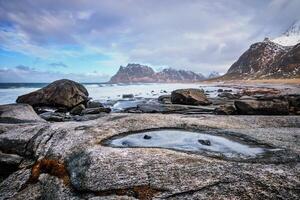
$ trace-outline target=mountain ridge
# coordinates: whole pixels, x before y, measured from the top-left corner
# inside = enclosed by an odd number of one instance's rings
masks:
[[[200,73],[196,73],[191,71],[185,70],[177,70],[172,68],[168,68],[161,70],[163,71],[156,72],[150,67],[149,66],[132,63],[129,63],[126,67],[122,66],[121,65],[117,73],[113,76],[111,78],[108,83],[135,83],[139,82],[144,83],[156,83],[154,82],[163,83],[188,82],[195,82],[200,81],[206,79],[206,77]]]

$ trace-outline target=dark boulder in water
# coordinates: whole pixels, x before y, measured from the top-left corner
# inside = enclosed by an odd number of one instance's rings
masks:
[[[38,90],[18,97],[16,101],[18,103],[25,103],[29,104],[33,106],[43,106],[60,107],[64,107],[70,109],[79,104],[87,102],[88,98],[88,92],[84,86],[76,82],[69,80],[65,79],[61,79],[54,82],[45,87]]]
[[[122,96],[123,100],[125,98],[134,98],[134,95],[132,94],[123,94]]]

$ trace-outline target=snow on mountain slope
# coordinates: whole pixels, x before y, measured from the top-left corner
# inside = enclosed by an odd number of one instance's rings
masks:
[[[292,46],[297,44],[300,43],[300,20],[298,20],[290,27],[288,29],[284,34],[272,40],[274,42],[284,46]]]

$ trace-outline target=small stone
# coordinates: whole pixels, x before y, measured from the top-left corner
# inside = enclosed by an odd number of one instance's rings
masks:
[[[143,138],[147,140],[151,139],[152,137],[148,135],[144,135],[144,137]]]
[[[223,89],[218,89],[217,92],[223,92]]]
[[[132,94],[124,94],[123,93],[122,98],[134,98],[134,95]]]
[[[210,146],[211,146],[211,142],[208,140],[203,140],[199,139],[198,142],[203,145]]]

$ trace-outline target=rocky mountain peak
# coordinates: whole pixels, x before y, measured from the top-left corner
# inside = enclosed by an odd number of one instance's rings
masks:
[[[113,76],[109,82],[114,83],[123,83],[146,82],[193,82],[205,79],[205,78],[202,74],[198,74],[191,71],[182,70],[178,70],[171,68],[166,68],[159,72],[155,72],[151,67],[144,65],[130,63],[126,67],[120,66],[119,71]]]
[[[266,38],[263,42],[259,42],[251,45],[249,49],[244,53],[240,57],[230,68],[224,77],[224,78],[237,79],[248,79],[271,78],[283,78],[300,77],[300,45],[290,46],[283,46],[272,41]]]

